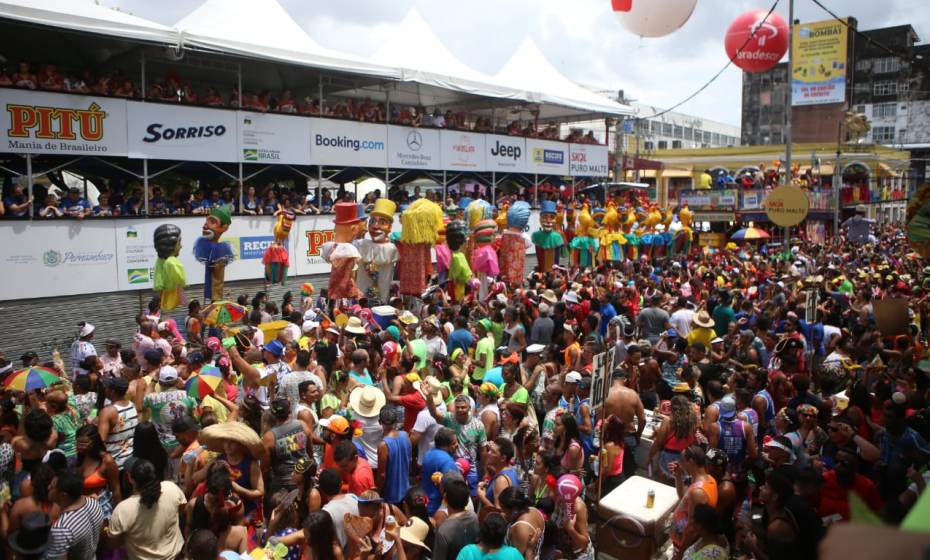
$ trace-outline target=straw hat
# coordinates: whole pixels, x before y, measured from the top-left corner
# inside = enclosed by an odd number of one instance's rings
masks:
[[[378,415],[386,402],[386,398],[383,391],[373,386],[364,386],[362,387],[357,387],[350,393],[349,400],[349,406],[352,411],[363,417],[374,417]]]
[[[422,382],[420,386],[425,398],[428,395],[432,398],[434,404],[438,406],[444,402],[441,389],[441,384],[437,378],[433,376],[427,376]]]
[[[558,298],[555,293],[552,289],[547,289],[543,291],[540,298],[554,304],[558,302]]]
[[[358,317],[350,317],[346,323],[344,327],[344,331],[354,334],[365,334],[366,331],[361,319]]]
[[[705,328],[714,328],[714,321],[706,310],[702,310],[695,314],[692,322],[697,326]]]
[[[408,519],[406,526],[401,527],[400,532],[400,538],[405,542],[419,546],[429,551],[429,547],[423,542],[429,532],[429,526],[423,521],[415,516]]]
[[[226,422],[209,426],[201,431],[197,441],[206,446],[212,451],[222,452],[224,443],[228,441],[239,443],[249,450],[254,458],[259,458],[263,456],[264,450],[261,439],[253,429],[241,422]]]

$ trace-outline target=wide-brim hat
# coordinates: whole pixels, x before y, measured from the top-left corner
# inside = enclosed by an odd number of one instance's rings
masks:
[[[552,289],[545,289],[541,295],[540,298],[554,304],[558,302],[558,297]]]
[[[344,331],[354,334],[365,334],[366,330],[359,317],[350,317],[344,327]]]
[[[47,550],[49,543],[49,537],[52,523],[48,515],[42,512],[30,512],[22,519],[21,526],[9,536],[7,543],[12,550],[21,556],[40,556]]]
[[[358,205],[355,203],[349,203],[342,202],[334,204],[335,220],[335,225],[348,225],[357,223],[363,220],[358,215]]]
[[[707,328],[714,328],[714,322],[710,315],[705,311],[702,310],[695,314],[693,318],[694,324],[700,327]]]
[[[420,384],[420,390],[424,393],[424,397],[428,395],[433,399],[433,403],[438,406],[444,402],[443,396],[442,395],[441,384],[437,378],[433,376],[427,376]]]
[[[252,454],[253,458],[261,458],[264,453],[264,449],[261,438],[252,428],[241,422],[225,422],[206,427],[200,433],[198,440],[201,444],[206,445],[211,451],[222,452],[222,447],[225,442],[230,441],[241,444]]]
[[[424,540],[428,535],[430,528],[426,523],[417,517],[409,517],[406,525],[400,528],[400,538],[405,542],[419,546],[430,552],[430,548],[425,544]]]
[[[349,408],[360,416],[367,417],[373,417],[378,415],[386,403],[386,398],[383,391],[373,386],[356,387],[350,394],[349,399]]]
[[[393,219],[396,212],[396,203],[390,199],[384,198],[380,198],[375,201],[374,206],[370,213],[372,216],[376,215],[388,218],[389,219]]]

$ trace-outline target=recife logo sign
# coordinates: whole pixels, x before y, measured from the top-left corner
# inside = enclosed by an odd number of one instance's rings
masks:
[[[239,260],[261,259],[265,251],[273,242],[273,236],[253,236],[249,237],[239,237]],[[284,246],[287,247],[287,241]]]

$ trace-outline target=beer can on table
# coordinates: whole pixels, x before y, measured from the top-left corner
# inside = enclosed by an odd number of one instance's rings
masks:
[[[654,507],[655,495],[655,491],[651,489],[647,491],[646,509],[650,509]]]

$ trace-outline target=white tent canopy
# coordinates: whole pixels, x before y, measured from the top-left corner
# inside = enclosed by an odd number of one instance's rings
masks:
[[[178,34],[174,29],[128,14],[95,3],[91,0],[0,0],[0,17],[23,22],[130,39],[168,44],[177,44]]]
[[[526,37],[512,56],[494,77],[502,84],[522,88],[533,93],[531,101],[543,104],[551,104],[585,110],[591,113],[601,113],[617,115],[632,114],[631,108],[618,103],[582,87],[568,79],[552,66],[531,38]],[[545,118],[544,110],[539,117]]]
[[[184,46],[194,46],[244,56],[261,58],[383,78],[400,79],[400,70],[376,64],[322,47],[307,35],[276,0],[208,0],[174,25],[181,33]]]
[[[414,7],[404,18],[388,39],[371,57],[375,62],[388,66],[399,67],[404,81],[410,81],[476,95],[519,100],[525,99],[525,93],[518,88],[501,87],[494,78],[479,72],[466,65],[451,53]]]

